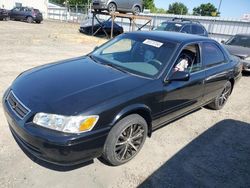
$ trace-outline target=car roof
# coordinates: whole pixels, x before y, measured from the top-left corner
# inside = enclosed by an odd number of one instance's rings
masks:
[[[171,41],[177,43],[187,43],[199,41],[214,41],[214,40],[207,37],[196,35],[181,33],[177,32],[159,31],[137,31],[133,32],[130,32],[126,34],[131,34],[139,37],[142,36],[143,36],[146,38],[162,41],[166,41],[170,42]]]
[[[165,21],[161,23],[172,23],[184,25],[190,24],[195,25],[203,25],[198,22],[190,21],[176,21],[168,20],[170,21]]]
[[[243,36],[250,37],[250,34],[248,33],[244,34],[244,33],[240,34],[236,34],[235,36]]]

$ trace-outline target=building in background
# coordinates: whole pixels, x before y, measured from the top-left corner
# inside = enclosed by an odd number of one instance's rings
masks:
[[[3,8],[10,10],[11,9],[15,7],[22,6],[32,7],[40,10],[43,14],[44,18],[47,18],[48,6],[48,0],[0,0],[0,7]]]

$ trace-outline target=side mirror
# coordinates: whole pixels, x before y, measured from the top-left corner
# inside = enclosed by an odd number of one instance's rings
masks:
[[[225,44],[225,41],[223,40],[220,42],[223,44]]]
[[[175,72],[171,75],[167,81],[188,81],[190,77],[190,73],[186,71],[179,71]]]

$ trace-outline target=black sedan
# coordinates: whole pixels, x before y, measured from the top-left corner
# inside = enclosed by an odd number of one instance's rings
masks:
[[[9,15],[8,10],[4,9],[1,9],[0,7],[0,20],[9,20]]]
[[[2,102],[7,120],[11,131],[18,143],[22,145],[25,150],[42,160],[61,165],[71,165],[80,163],[100,156],[112,165],[120,165],[129,161],[140,151],[147,136],[151,136],[153,131],[203,106],[207,105],[211,108],[218,110],[224,106],[233,90],[237,80],[241,77],[241,64],[230,56],[224,48],[214,40],[199,36],[178,33],[158,31],[160,32],[133,32],[120,35],[104,44],[86,56],[76,58],[42,66],[26,71],[19,75],[5,93]]]
[[[93,29],[93,34],[92,31],[92,20],[89,19],[82,23],[81,24],[79,31],[79,32],[90,35],[94,34],[95,35],[105,35],[105,31],[107,35],[111,35],[112,21],[109,20],[109,21],[100,20],[100,24],[99,22],[95,20],[94,22]],[[113,35],[116,36],[123,33],[124,32],[123,27],[119,26],[118,24],[114,22],[113,27]]]
[[[237,34],[229,39],[228,41],[224,43],[225,45],[225,46],[232,55],[238,56],[242,60],[243,64],[243,71],[250,71],[250,34]]]

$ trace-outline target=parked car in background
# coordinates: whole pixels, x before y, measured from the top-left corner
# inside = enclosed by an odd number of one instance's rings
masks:
[[[241,77],[241,64],[236,60],[217,42],[209,38],[181,33],[153,31],[147,32],[140,31],[122,34],[102,45],[86,56],[41,66],[24,72],[18,76],[4,94],[2,102],[5,114],[12,133],[16,140],[26,151],[43,160],[61,165],[74,165],[100,156],[112,165],[121,165],[135,157],[142,147],[147,136],[151,135],[153,131],[171,122],[196,110],[205,105],[217,110],[223,108],[232,92],[237,80]]]
[[[112,21],[108,21],[102,20],[100,18],[100,23],[96,20],[94,20],[93,33],[93,34],[96,33],[96,35],[105,35],[105,34],[106,31],[108,35],[112,35],[111,34]],[[83,21],[80,26],[79,32],[90,35],[92,34],[92,19],[86,19],[88,20]],[[114,22],[113,27],[113,35],[116,36],[123,33],[124,32],[123,27],[120,26]],[[105,29],[105,32],[104,31]]]
[[[9,19],[9,15],[8,10],[4,9],[1,9],[0,7],[0,20],[8,20]]]
[[[227,41],[226,42],[222,41],[229,52],[233,55],[237,56],[242,59],[243,65],[243,71],[250,71],[250,34],[238,34],[232,37]]]
[[[208,37],[208,33],[204,26],[198,22],[186,19],[175,18],[170,21],[165,21],[163,22],[153,30],[164,31],[180,32],[184,33],[193,34],[197,35],[204,36]]]
[[[26,7],[14,7],[9,13],[10,19],[15,20],[23,21],[27,21],[29,23],[34,23],[32,22],[41,23],[43,20],[43,16],[41,12],[37,9]]]
[[[95,11],[99,11],[106,10],[110,13],[113,13],[117,11],[123,13],[132,13],[135,15],[139,15],[143,10],[143,0],[92,0],[92,7]]]

